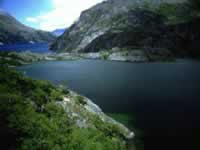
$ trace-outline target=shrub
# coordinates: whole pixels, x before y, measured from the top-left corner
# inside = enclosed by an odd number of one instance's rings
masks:
[[[77,98],[76,99],[79,104],[86,105],[88,103],[83,99],[85,98],[79,95],[75,97]]]
[[[110,123],[103,122],[100,118],[99,116],[95,115],[94,115],[90,118],[92,118],[92,121],[96,128],[106,134],[106,136],[120,138],[124,136],[120,133],[122,133],[120,128],[114,124]]]
[[[62,101],[63,99],[62,93],[58,90],[54,89],[52,89],[50,93],[50,99],[56,101]]]
[[[36,103],[36,104],[40,109],[41,107],[41,106],[47,103],[47,99],[46,94],[42,89],[38,88],[37,89],[36,88],[32,94],[31,99],[31,100]]]
[[[164,16],[168,18],[168,23],[179,23],[188,21],[192,18],[194,10],[192,9],[191,8],[187,3],[178,4],[174,4],[162,3],[159,7],[154,10],[153,11]]]
[[[118,139],[114,138],[110,138],[105,135],[101,132],[95,129],[74,129],[71,135],[70,134],[71,143],[70,141],[69,149],[73,149],[77,150],[81,149],[82,150],[118,150],[123,150],[125,149],[125,145]]]
[[[14,107],[15,111],[16,110],[15,114],[11,114],[9,118],[10,122],[10,127],[15,128],[21,136],[21,149],[53,149],[59,145],[60,148],[65,147],[67,147],[68,143],[68,139],[69,129],[67,117],[60,108],[55,105],[51,105],[47,106],[46,112],[50,114],[50,117],[45,115],[41,113],[36,112],[30,104],[16,104]]]
[[[107,60],[109,56],[109,52],[105,51],[100,51],[100,55],[101,59],[106,60]]]
[[[143,9],[151,10],[152,9],[152,5],[151,2],[148,1],[144,1],[142,6],[142,10]]]
[[[177,5],[173,4],[164,3],[160,5],[156,10],[157,12],[165,16],[172,16],[176,15],[177,7]]]

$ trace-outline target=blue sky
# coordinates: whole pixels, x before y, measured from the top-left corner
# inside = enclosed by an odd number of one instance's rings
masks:
[[[17,19],[24,24],[32,27],[44,30],[51,31],[55,29],[64,28],[68,27],[69,26],[76,20],[77,20],[81,12],[82,11],[89,8],[94,5],[98,3],[104,1],[102,0],[0,0],[0,9],[2,9],[8,12]]]

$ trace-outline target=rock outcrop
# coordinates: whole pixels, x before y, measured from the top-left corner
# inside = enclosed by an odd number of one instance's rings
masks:
[[[39,30],[34,29],[26,26],[21,23],[9,14],[5,12],[2,10],[0,10],[0,43],[8,44],[21,43],[29,43],[30,41],[35,43],[36,42],[52,42],[55,40],[55,36],[49,32],[47,32]]]
[[[79,54],[80,57],[88,59],[99,59],[115,61],[119,61],[134,62],[145,62],[162,61],[171,61],[175,60],[175,58],[174,56],[169,50],[165,49],[157,49],[153,48],[137,49],[132,50],[130,49],[122,49],[115,47],[108,51],[92,52],[87,53],[83,53]]]
[[[85,97],[82,97],[84,104],[77,104],[76,100],[79,95],[79,97],[81,96],[72,91],[70,91],[70,93],[68,97],[64,97],[63,101],[57,103],[62,106],[68,115],[73,119],[75,118],[76,122],[76,125],[80,128],[82,128],[95,127],[92,121],[95,117],[97,117],[102,121],[106,123],[112,124],[118,127],[118,132],[123,135],[126,139],[130,139],[134,138],[135,135],[134,132],[132,132],[126,127],[122,124],[116,121],[104,113],[103,112],[100,107],[95,104],[89,99]]]
[[[52,50],[63,52],[63,51],[74,52],[98,52],[102,50],[110,50],[115,47],[122,48],[126,47],[131,50],[138,49],[150,49],[155,48],[155,50],[169,49],[174,55],[199,55],[199,47],[197,43],[200,34],[200,30],[196,27],[200,24],[200,19],[189,16],[184,18],[184,10],[190,10],[187,0],[161,0],[163,1],[155,0],[147,1],[143,0],[139,1],[135,0],[108,0],[97,5],[85,11],[81,14],[80,19],[76,22],[60,37],[56,41],[51,47]],[[149,51],[150,54],[152,51]]]

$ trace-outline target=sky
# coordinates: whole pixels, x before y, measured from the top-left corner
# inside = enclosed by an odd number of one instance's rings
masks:
[[[16,18],[18,20],[24,24],[31,27],[39,29],[48,31],[52,31],[56,29],[60,29],[68,27],[75,21],[79,18],[80,14],[83,10],[87,9],[98,3],[104,1],[102,0],[0,0],[0,9],[2,9],[6,11]]]

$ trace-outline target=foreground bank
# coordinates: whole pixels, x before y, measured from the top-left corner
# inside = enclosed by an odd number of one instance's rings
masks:
[[[84,149],[91,150],[95,149],[106,150],[112,149],[120,150],[127,149],[126,141],[132,139],[135,134],[123,125],[117,122],[103,113],[102,110],[89,99],[67,89],[63,87],[57,87],[48,82],[44,81],[33,80],[22,75],[7,67],[12,62],[12,58],[7,59],[7,65],[1,63],[0,78],[0,103],[1,101],[0,109],[1,113],[0,117],[1,121],[0,128],[1,136],[6,138],[2,142],[8,149],[12,148],[27,149]],[[16,63],[19,58],[15,58]]]

